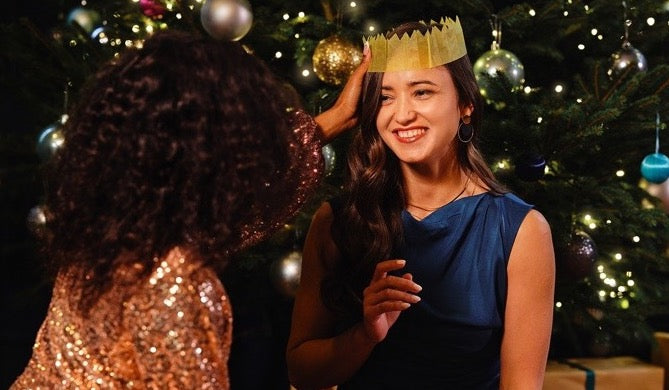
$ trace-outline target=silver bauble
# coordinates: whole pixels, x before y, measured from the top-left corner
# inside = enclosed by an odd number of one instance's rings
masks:
[[[285,256],[273,262],[270,267],[270,279],[276,289],[285,296],[294,297],[299,286],[301,273],[302,253],[296,250],[289,253]]]
[[[67,19],[67,23],[72,24],[76,23],[78,25],[85,31],[90,34],[100,21],[100,16],[95,10],[89,9],[82,7],[76,7],[69,12]]]
[[[27,226],[30,231],[37,236],[41,236],[43,234],[46,224],[46,215],[43,205],[37,205],[30,210],[28,215],[26,221]]]
[[[669,213],[669,179],[668,179],[661,183],[648,183],[646,190],[649,194],[657,198],[661,201],[663,208],[665,212]]]
[[[253,20],[253,16],[249,2],[245,0],[206,0],[201,10],[201,22],[203,27],[212,37],[222,40],[237,41],[246,35],[251,28]]]
[[[64,143],[63,126],[65,120],[61,120],[50,125],[42,131],[38,138],[36,149],[38,156],[44,161],[50,159],[53,154],[62,147]]]
[[[336,160],[336,156],[335,151],[331,144],[327,144],[322,147],[322,153],[324,158],[325,166],[325,175],[328,176],[333,172],[335,166]]]
[[[625,42],[620,50],[611,55],[611,66],[607,73],[612,78],[617,78],[630,71],[632,74],[640,72],[645,72],[648,68],[645,56],[637,49],[632,46],[629,42]]]
[[[494,47],[480,56],[474,64],[473,69],[483,97],[490,101],[498,101],[499,97],[495,96],[491,96],[490,79],[484,76],[497,77],[503,74],[514,90],[521,88],[524,82],[524,67],[516,55],[509,51]]]

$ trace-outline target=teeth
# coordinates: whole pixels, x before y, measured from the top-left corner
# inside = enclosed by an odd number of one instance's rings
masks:
[[[412,138],[417,136],[425,132],[425,130],[423,129],[414,129],[410,130],[404,130],[397,131],[398,136],[401,138]]]

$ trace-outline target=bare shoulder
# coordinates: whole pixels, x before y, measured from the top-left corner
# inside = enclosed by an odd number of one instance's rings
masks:
[[[531,263],[535,266],[538,264],[542,264],[548,267],[554,267],[554,254],[551,230],[549,224],[544,216],[539,211],[532,209],[527,214],[521,224],[514,243],[511,254],[510,265],[528,265]]]
[[[309,250],[317,254],[316,258],[320,260],[322,268],[331,268],[338,257],[339,251],[332,237],[332,226],[334,222],[334,216],[330,203],[324,202],[313,215],[311,223],[305,244],[305,250]]]

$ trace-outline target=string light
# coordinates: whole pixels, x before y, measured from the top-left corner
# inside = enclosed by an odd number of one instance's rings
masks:
[[[616,175],[617,177],[621,177],[625,176],[625,174],[624,170],[621,169],[621,170],[616,171]]]
[[[556,308],[560,308],[562,307],[562,303],[558,301],[558,302],[555,303]]]
[[[640,238],[639,236],[635,236],[632,238],[633,242],[637,243],[640,242]]]

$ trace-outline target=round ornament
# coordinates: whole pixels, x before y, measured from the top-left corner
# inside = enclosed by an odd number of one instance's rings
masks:
[[[515,172],[518,177],[523,180],[528,181],[536,181],[542,178],[544,175],[546,164],[546,160],[540,155],[525,155],[521,156],[515,166]]]
[[[46,161],[51,158],[55,152],[61,148],[64,144],[63,125],[66,119],[63,119],[52,124],[45,128],[38,137],[36,148],[36,152],[42,161]]]
[[[473,68],[482,96],[487,100],[491,102],[499,101],[501,97],[495,96],[493,88],[489,77],[495,78],[501,76],[505,77],[512,87],[512,92],[521,88],[524,82],[524,67],[516,55],[509,51],[499,48],[493,44],[493,48],[478,58],[474,64]]]
[[[339,85],[345,82],[351,74],[362,61],[362,52],[356,45],[337,35],[335,35],[324,39],[319,42],[314,51],[312,58],[314,73],[325,83],[333,85]]]
[[[643,177],[650,182],[657,184],[662,183],[669,178],[669,157],[661,153],[654,153],[646,156],[642,161],[640,169]]]
[[[336,156],[335,151],[331,144],[327,144],[322,147],[322,153],[324,158],[325,164],[325,175],[328,176],[333,172],[335,166],[336,160]]]
[[[270,279],[276,289],[282,294],[289,297],[294,297],[299,286],[301,272],[302,254],[300,251],[294,250],[289,253],[285,256],[273,262],[270,267]]]
[[[247,0],[206,0],[201,10],[201,22],[203,27],[212,37],[222,40],[236,41],[244,37],[252,27],[253,17],[251,6]]]
[[[69,12],[67,19],[67,23],[71,25],[75,24],[81,27],[85,31],[90,34],[98,24],[100,20],[100,16],[96,11],[82,7],[76,7]]]
[[[166,7],[161,1],[157,0],[140,0],[139,3],[141,10],[144,15],[153,19],[161,19],[166,11]]]
[[[565,247],[558,251],[558,270],[564,275],[575,280],[581,279],[590,275],[597,257],[597,249],[595,243],[587,233],[579,230],[572,233],[570,240]]]
[[[46,215],[43,205],[38,205],[32,208],[31,208],[27,217],[26,221],[28,229],[35,235],[38,236],[42,235],[46,225]]]
[[[649,183],[646,188],[646,191],[651,195],[659,199],[662,203],[664,210],[669,214],[669,179],[661,183],[657,184],[653,183]]]
[[[607,73],[610,77],[615,78],[619,77],[629,71],[633,73],[644,72],[648,69],[646,58],[639,50],[635,48],[627,41],[625,41],[621,49],[611,55],[611,66]]]

